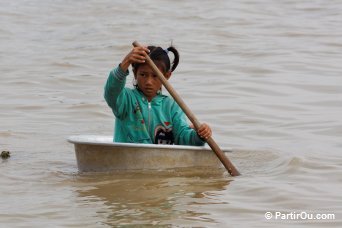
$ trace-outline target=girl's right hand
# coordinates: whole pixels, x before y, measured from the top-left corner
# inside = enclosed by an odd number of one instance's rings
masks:
[[[123,71],[127,71],[129,66],[133,63],[145,63],[147,54],[151,51],[146,47],[141,46],[139,47],[134,47],[126,56],[121,63],[120,66]]]

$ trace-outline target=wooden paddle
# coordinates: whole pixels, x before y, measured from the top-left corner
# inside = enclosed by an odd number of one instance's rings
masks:
[[[148,55],[146,57],[146,62],[148,63],[159,78],[164,86],[168,91],[187,116],[189,119],[193,124],[196,129],[198,129],[201,125],[200,123],[192,112],[187,106],[182,99],[173,88],[171,85]],[[232,176],[236,176],[240,175],[240,174],[233,164],[231,162],[225,155],[217,144],[212,137],[209,137],[206,141],[211,148],[227,170],[230,174]],[[141,45],[136,41],[134,41],[133,44],[134,47],[140,47]]]

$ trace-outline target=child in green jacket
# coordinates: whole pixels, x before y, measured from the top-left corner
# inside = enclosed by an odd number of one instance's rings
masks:
[[[134,143],[163,144],[194,145],[204,145],[206,139],[211,136],[211,128],[206,124],[202,124],[196,132],[186,121],[185,115],[176,102],[171,98],[161,93],[162,83],[149,65],[145,62],[147,54],[168,80],[180,61],[178,51],[172,46],[165,50],[160,47],[149,46],[147,47],[134,47],[117,67],[110,71],[105,87],[104,97],[107,103],[111,108],[116,118],[115,125],[114,142]],[[125,88],[126,77],[129,73],[128,69],[131,64],[136,82],[135,89]],[[172,52],[174,56],[172,66],[167,52]]]

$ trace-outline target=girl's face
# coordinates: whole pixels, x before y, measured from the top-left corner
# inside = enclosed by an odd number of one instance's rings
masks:
[[[141,64],[138,68],[136,72],[134,72],[135,80],[136,78],[139,89],[144,93],[149,102],[150,101],[157,95],[157,93],[161,88],[162,84],[158,77],[153,71],[151,67],[147,64]],[[171,72],[168,72],[163,74],[167,80],[171,76]],[[157,66],[161,72],[163,72],[163,68],[157,64]]]

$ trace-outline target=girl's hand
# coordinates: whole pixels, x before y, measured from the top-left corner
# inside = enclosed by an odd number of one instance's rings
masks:
[[[209,125],[205,123],[202,123],[200,127],[197,130],[197,134],[203,139],[207,139],[212,136],[212,131]],[[192,124],[189,126],[192,128],[194,128],[194,125]]]
[[[134,47],[127,55],[123,60],[120,65],[120,66],[123,71],[127,71],[129,66],[133,63],[143,63],[146,61],[146,57],[149,52],[150,52],[148,48],[146,47],[142,47]]]

